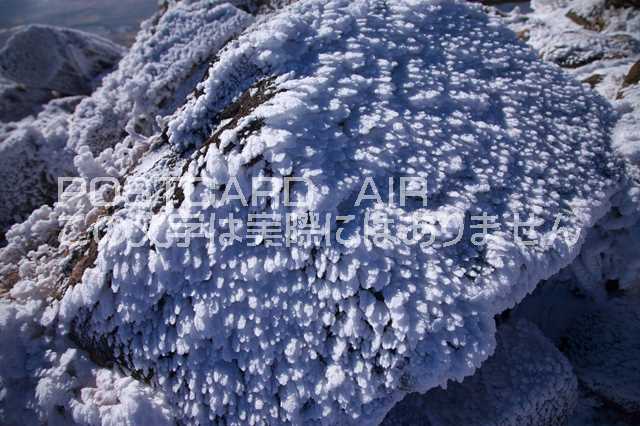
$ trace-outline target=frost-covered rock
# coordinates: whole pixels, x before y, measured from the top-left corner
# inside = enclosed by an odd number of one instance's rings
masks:
[[[0,53],[0,121],[11,123],[1,125],[0,132],[0,244],[4,243],[5,233],[12,224],[24,221],[32,211],[44,204],[52,204],[57,196],[57,177],[76,175],[73,163],[73,151],[67,150],[69,119],[80,99],[79,95],[89,94],[97,85],[103,75],[113,69],[125,50],[95,35],[68,29],[38,25],[32,25],[3,32],[2,37],[6,42]]]
[[[82,176],[118,176],[126,186],[110,208],[92,208],[90,199],[106,197],[106,185],[93,194],[73,186],[53,209],[40,209],[8,233],[8,246],[0,253],[0,278],[16,306],[40,299],[47,332],[66,336],[103,366],[114,366],[162,391],[177,420],[189,424],[376,423],[407,393],[427,390],[471,375],[494,350],[495,315],[519,302],[525,295],[576,257],[589,229],[610,210],[611,202],[627,185],[624,166],[612,155],[610,132],[616,118],[608,104],[557,69],[544,64],[509,31],[477,9],[446,0],[348,1],[304,0],[266,17],[256,17],[230,4],[176,3],[142,34],[127,60],[149,69],[131,81],[114,73],[75,115],[70,145],[79,152],[75,163]],[[193,240],[188,247],[164,244],[171,233],[183,230],[170,216],[215,215],[214,235],[229,231],[229,213],[246,223],[249,213],[302,213],[306,210],[263,201],[251,209],[235,203],[195,204],[206,196],[202,183],[192,189],[187,181],[196,175],[207,179],[217,200],[232,176],[247,195],[252,177],[306,176],[314,187],[296,190],[293,200],[308,194],[312,211],[356,217],[343,233],[344,245],[310,242],[293,247],[221,243],[209,248],[204,240]],[[446,246],[441,239],[429,247],[393,240],[381,242],[361,237],[366,214],[385,213],[392,219],[391,236],[416,217],[431,218],[434,231],[446,241],[456,240],[456,223],[446,223],[444,218],[495,215],[501,227],[480,248],[470,242],[469,228],[459,243]],[[387,193],[389,177],[408,176],[427,179],[429,204],[369,201],[357,208],[353,205],[366,177]],[[543,221],[536,234],[545,244],[535,247],[516,243],[513,233],[514,212]],[[143,40],[161,33],[174,41],[157,52]],[[183,180],[165,193],[154,179],[170,174]],[[552,227],[561,214],[563,229],[578,238],[562,238]],[[179,55],[195,48],[197,62]],[[133,195],[142,180],[143,197]],[[159,203],[162,198],[175,201],[175,206]],[[50,348],[60,358],[66,350]],[[63,220],[71,212],[81,218]],[[165,53],[170,60],[154,62]]]
[[[635,65],[640,61],[640,9],[627,2],[615,2],[603,0],[567,0],[563,1],[549,0],[537,0],[532,2],[533,12],[525,15],[516,12],[505,18],[512,28],[524,37],[541,55],[543,59],[557,63],[564,67],[578,79],[590,85],[615,105],[621,116],[614,134],[614,145],[617,151],[636,164],[640,162],[640,141],[637,130],[640,125],[640,87],[636,75],[640,66]]]
[[[80,98],[72,97],[52,101],[45,106],[43,111],[35,117],[28,117],[20,121],[2,126],[0,133],[0,244],[4,239],[4,234],[11,225],[25,220],[33,210],[45,204],[52,204],[57,198],[58,178],[74,175],[73,153],[66,148],[68,121]]]
[[[554,52],[564,51],[574,55],[580,52],[593,60],[582,61],[569,70],[577,78],[595,89],[613,104],[620,116],[613,131],[612,145],[616,152],[626,160],[626,167],[631,178],[626,191],[617,195],[612,202],[613,208],[588,234],[580,255],[566,273],[572,276],[563,280],[573,280],[593,296],[600,298],[605,295],[607,284],[626,289],[639,284],[640,264],[634,255],[640,247],[640,121],[640,54],[634,49],[622,52],[613,45],[624,39],[635,45],[640,43],[640,12],[629,3],[599,0],[589,1],[539,1],[533,2],[533,12],[526,15],[513,13],[506,18],[514,30],[527,35],[529,44],[540,51],[545,60],[555,61]],[[605,40],[617,40],[610,43]]]
[[[517,31],[540,52],[543,59],[556,63],[570,70],[597,62],[622,59],[637,56],[639,52],[640,44],[637,33],[640,29],[640,14],[638,9],[630,7],[615,7],[605,0],[568,0],[564,1],[544,0],[532,1],[533,12],[523,15],[517,10],[511,14],[512,24]]]
[[[156,17],[144,23],[136,41],[122,60],[117,70],[106,78],[101,86],[95,93],[80,104],[71,124],[69,146],[77,150],[82,146],[88,146],[95,155],[107,148],[112,148],[129,134],[134,135],[142,134],[149,136],[159,129],[155,117],[172,113],[185,99],[205,73],[209,63],[214,60],[219,49],[254,20],[251,15],[232,5],[218,0],[214,2],[207,1],[181,2],[158,13]]]
[[[0,73],[6,77],[29,88],[55,91],[64,96],[81,95],[88,95],[95,89],[100,77],[113,69],[124,53],[124,49],[98,36],[71,29],[40,25],[30,25],[14,29],[0,52]]]
[[[630,413],[640,414],[640,342],[638,338],[640,334],[640,299],[636,293],[623,298],[614,298],[595,309],[577,317],[567,332],[564,342],[565,353],[572,364],[579,378],[589,389]]]
[[[38,318],[39,302],[34,301],[24,306],[17,306],[1,299],[0,304],[0,326],[3,330],[3,342],[5,346],[0,355],[0,415],[3,425],[14,426],[29,424],[110,426],[131,425],[174,425],[173,418],[162,394],[133,379],[109,370],[97,368],[86,354],[76,349],[68,349],[61,345],[52,350],[50,346],[55,340],[42,325],[34,321],[34,315]]]
[[[187,422],[376,422],[406,391],[422,391],[471,374],[493,350],[494,315],[516,303],[541,280],[556,272],[577,254],[582,238],[572,243],[552,236],[551,226],[559,213],[568,214],[567,229],[582,232],[609,209],[609,199],[618,188],[621,170],[609,152],[608,131],[615,121],[607,105],[558,71],[542,64],[509,33],[477,11],[452,2],[328,2],[304,1],[257,23],[225,47],[192,98],[167,121],[166,139],[172,144],[144,160],[136,173],[150,178],[166,169],[211,179],[217,197],[230,176],[237,177],[244,189],[253,176],[308,176],[314,183],[312,210],[340,214],[358,213],[347,247],[304,246],[295,248],[234,245],[212,248],[197,240],[187,249],[144,241],[144,230],[161,243],[172,230],[168,215],[215,214],[217,218],[233,213],[246,222],[249,210],[235,205],[195,206],[199,192],[172,208],[149,209],[150,215],[137,217],[138,207],[123,203],[98,246],[94,267],[85,270],[82,283],[68,290],[60,304],[60,317],[82,346],[125,355],[125,366],[165,389]],[[364,224],[359,213],[384,211],[399,224],[417,215],[494,214],[507,223],[526,208],[547,223],[538,233],[551,244],[542,250],[520,246],[505,228],[480,250],[466,240],[452,247],[421,248],[392,242],[383,247],[356,239]],[[357,211],[352,206],[364,177],[372,177],[382,188],[387,177],[408,174],[425,177],[433,201],[430,207],[368,204]],[[294,209],[260,204],[258,212],[288,213]],[[216,233],[229,230],[216,222]],[[443,235],[453,231],[436,224]],[[140,248],[131,244],[143,238]]]
[[[534,325],[525,321],[520,321],[513,325],[503,325],[498,329],[496,351],[473,376],[460,383],[449,384],[445,389],[434,389],[423,395],[410,394],[393,408],[383,422],[384,426],[400,425],[407,426],[427,425],[432,426],[530,425],[535,426],[565,425],[578,400],[578,383],[570,363]]]
[[[593,293],[584,293],[569,271],[564,271],[541,286],[515,309],[512,316],[517,319],[524,318],[535,323],[563,352],[571,363],[583,387],[581,391],[581,403],[576,414],[577,418],[584,416],[593,418],[610,417],[609,422],[614,423],[613,418],[636,418],[640,413],[640,381],[638,377],[639,365],[638,318],[640,311],[638,288],[629,290],[609,287],[608,298],[594,297]]]

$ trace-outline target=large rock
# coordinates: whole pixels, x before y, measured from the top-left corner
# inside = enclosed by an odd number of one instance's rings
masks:
[[[615,298],[603,304],[598,308],[577,317],[567,332],[564,341],[564,352],[571,362],[581,382],[595,393],[629,413],[640,415],[640,342],[638,338],[640,334],[640,297],[636,294],[621,298]]]
[[[192,424],[376,423],[407,393],[431,389],[472,374],[494,350],[495,315],[517,303],[539,283],[573,260],[585,238],[564,238],[552,227],[557,219],[569,235],[587,230],[610,209],[610,201],[623,187],[624,168],[611,152],[609,133],[616,119],[607,103],[555,68],[543,64],[515,35],[476,9],[451,1],[305,0],[265,17],[253,18],[233,6],[199,2],[173,5],[160,19],[155,33],[181,31],[172,12],[181,9],[191,29],[175,39],[202,54],[199,64],[207,62],[208,46],[226,44],[209,66],[198,65],[202,82],[190,92],[199,76],[163,65],[177,82],[153,73],[155,56],[135,59],[153,64],[143,78],[127,81],[139,97],[109,97],[107,81],[95,115],[73,117],[81,128],[101,129],[102,110],[127,111],[113,119],[130,133],[102,139],[91,131],[73,136],[79,155],[76,163],[84,176],[115,175],[127,184],[109,208],[87,205],[107,192],[103,186],[93,193],[75,189],[50,211],[41,210],[10,232],[8,246],[0,254],[0,280],[6,280],[13,306],[42,303],[38,318],[52,334],[68,336],[103,367],[118,368],[162,391],[180,422]],[[213,217],[214,235],[229,231],[229,213],[246,223],[250,214],[302,214],[308,211],[355,216],[341,234],[342,242],[306,241],[291,247],[269,245],[259,239],[255,246],[197,239],[189,245],[165,244],[172,234],[185,229],[172,218]],[[296,186],[292,200],[308,194],[311,204],[301,209],[263,200],[250,208],[234,203],[195,204],[211,192],[219,200],[232,176],[249,196],[253,177],[307,176],[314,186]],[[422,177],[427,181],[428,207],[415,198],[405,204],[368,201],[358,207],[354,204],[366,178],[371,178],[385,195],[390,177]],[[421,217],[439,237],[430,248],[410,241],[363,238],[366,216],[387,215],[390,236],[407,234],[401,225]],[[464,218],[468,226],[484,213],[496,216],[498,227],[481,247],[472,242],[469,226],[454,245],[458,229],[447,217]],[[512,226],[516,212],[524,219],[533,214],[544,223],[526,237],[539,237],[543,245],[518,244]],[[182,181],[164,190],[157,178],[174,175]],[[61,224],[62,213],[87,213],[80,219]],[[210,188],[188,184],[195,175],[207,179]],[[131,117],[160,115],[157,126]],[[195,16],[211,16],[211,24],[202,26]]]
[[[628,289],[639,284],[640,264],[635,254],[640,247],[640,140],[640,60],[640,53],[635,47],[629,50],[621,46],[640,46],[640,12],[636,9],[613,7],[603,0],[585,1],[565,1],[539,0],[533,3],[534,11],[526,15],[514,14],[506,18],[514,30],[529,34],[528,42],[539,51],[545,60],[556,62],[556,53],[574,58],[576,67],[568,69],[577,79],[584,82],[608,99],[616,109],[619,117],[612,134],[612,148],[625,160],[629,178],[626,190],[612,198],[612,209],[586,236],[586,242],[579,256],[569,269],[573,281],[578,284],[591,295],[599,298],[605,294],[607,286]],[[566,18],[570,12],[587,19],[601,21],[603,26],[601,32],[589,30]]]
[[[475,374],[462,382],[449,384],[445,389],[435,389],[423,395],[417,394],[408,395],[389,412],[383,423],[384,426],[416,426],[420,425],[441,426],[455,426],[460,425],[477,426],[490,425],[537,426],[566,425],[578,401],[578,384],[571,365],[558,349],[530,323],[521,320],[514,325],[504,325],[498,329],[496,352]]]

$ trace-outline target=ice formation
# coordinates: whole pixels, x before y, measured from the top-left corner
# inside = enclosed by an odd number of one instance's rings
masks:
[[[92,194],[73,184],[62,202],[38,210],[7,233],[8,246],[0,252],[0,285],[7,293],[0,310],[0,329],[23,329],[0,354],[13,368],[1,370],[1,410],[24,408],[29,415],[90,424],[116,422],[129,414],[153,416],[155,422],[247,424],[376,424],[407,393],[427,390],[470,376],[495,349],[495,317],[575,259],[595,224],[632,198],[627,165],[613,154],[611,135],[617,117],[609,104],[555,67],[544,64],[513,33],[475,8],[447,0],[304,0],[267,15],[252,16],[260,3],[174,2],[146,26],[117,71],[105,79],[101,88],[80,104],[71,120],[68,147],[78,153],[74,163],[82,177],[117,176],[126,187],[109,208],[91,208],[92,198],[112,198],[106,185]],[[171,233],[185,230],[171,221],[171,214],[247,218],[250,213],[305,213],[299,208],[264,202],[251,209],[233,203],[198,206],[206,188],[189,186],[190,177],[207,178],[217,199],[233,177],[248,194],[252,177],[302,176],[314,182],[307,193],[316,212],[357,216],[345,231],[347,245],[311,243],[291,247],[228,244],[211,247],[195,239],[188,248],[162,244]],[[433,230],[450,242],[458,230],[442,217],[495,215],[501,225],[481,248],[471,244],[469,227],[458,244],[446,246],[439,239],[431,247],[361,238],[366,213],[384,213],[394,220],[391,235],[415,217],[433,217]],[[550,356],[560,376],[539,383],[546,395],[562,394],[551,415],[547,396],[535,395],[522,401],[521,416],[561,418],[573,403],[574,382],[565,362],[537,332],[519,325],[505,336],[524,334],[528,343]],[[421,176],[428,182],[429,205],[371,202],[353,207],[362,182],[369,177],[388,193],[388,177]],[[512,229],[515,213],[543,221],[535,236],[545,243],[536,247],[516,243]],[[170,174],[182,179],[166,194],[153,178]],[[134,194],[141,179],[147,183],[141,206]],[[539,358],[532,356],[522,372],[538,368]],[[215,222],[216,235],[228,231],[228,224]],[[561,216],[564,236],[551,227]],[[121,406],[101,410],[120,397]],[[498,360],[519,353],[496,354]]]
[[[588,233],[585,244],[579,257],[566,272],[571,274],[574,280],[595,297],[602,298],[605,292],[604,283],[613,282],[622,289],[629,289],[639,284],[640,264],[632,247],[640,248],[640,143],[637,131],[640,121],[640,11],[630,2],[614,2],[601,0],[556,2],[544,0],[533,1],[534,13],[525,18],[516,13],[506,19],[513,29],[525,37],[530,44],[541,52],[543,58],[563,66],[577,78],[592,87],[610,101],[617,110],[619,118],[613,130],[612,145],[615,151],[626,160],[627,173],[630,177],[628,188],[612,198],[612,209]],[[622,42],[631,48],[620,50],[612,45]],[[573,63],[563,62],[560,57],[576,58]]]
[[[80,99],[79,95],[87,95],[95,89],[103,75],[112,71],[125,50],[97,36],[73,30],[40,25],[31,25],[2,32],[5,43],[0,53],[0,121],[0,195],[0,244],[4,243],[4,234],[12,224],[24,221],[33,210],[45,204],[52,204],[57,195],[57,177],[76,175],[73,163],[74,152],[67,148],[69,119]]]
[[[584,0],[571,0],[559,2],[551,0],[536,0],[532,3],[535,12],[527,16],[515,14],[507,19],[512,27],[536,49],[540,52],[543,59],[559,64],[578,79],[587,83],[616,106],[621,115],[614,137],[614,145],[621,154],[635,162],[640,161],[640,142],[636,130],[640,119],[639,115],[640,93],[638,86],[638,75],[640,56],[640,9],[630,1]]]
[[[490,22],[482,13],[448,2],[391,3],[302,2],[249,28],[221,52],[194,96],[168,121],[167,138],[174,150],[197,149],[178,166],[188,174],[202,173],[220,186],[231,175],[246,183],[252,176],[310,176],[316,188],[312,210],[342,215],[350,213],[361,181],[368,176],[381,183],[389,176],[411,174],[428,178],[432,208],[386,206],[397,224],[419,214],[455,212],[469,216],[488,212],[510,222],[513,211],[539,215],[548,225],[539,235],[551,241],[544,251],[519,247],[504,229],[480,251],[467,242],[425,251],[392,243],[383,248],[355,241],[362,218],[356,218],[349,247],[220,247],[213,254],[195,241],[188,250],[148,243],[135,249],[126,235],[138,240],[146,227],[156,241],[164,241],[170,231],[167,208],[134,225],[136,207],[123,207],[99,244],[94,265],[60,302],[60,317],[82,345],[123,355],[127,367],[166,390],[186,420],[204,422],[223,419],[230,423],[270,421],[376,422],[405,391],[424,390],[470,374],[493,350],[494,315],[517,302],[541,280],[557,271],[575,256],[578,246],[550,236],[555,215],[575,210],[566,226],[574,232],[587,228],[608,209],[608,199],[618,187],[619,169],[605,144],[614,118],[606,104],[560,73],[544,65],[509,32]],[[249,210],[225,205],[202,209],[189,198],[175,209],[185,217],[194,213],[227,217],[232,211],[245,220]],[[248,111],[232,113],[239,98]],[[371,204],[361,211],[377,212],[386,207]],[[287,212],[261,205],[258,211]],[[153,175],[150,163],[142,173]]]
[[[608,424],[631,425],[638,424],[640,383],[635,374],[638,369],[637,314],[640,267],[637,254],[640,247],[640,193],[639,184],[640,140],[638,134],[640,111],[640,53],[635,49],[622,51],[603,47],[616,40],[635,46],[640,42],[640,14],[634,1],[570,1],[558,2],[537,0],[533,3],[534,11],[526,16],[514,13],[505,18],[516,31],[527,39],[547,60],[556,58],[555,53],[561,51],[583,60],[566,70],[608,99],[620,116],[613,131],[612,148],[625,159],[628,174],[631,178],[628,187],[612,198],[612,209],[588,232],[580,254],[569,266],[544,283],[513,312],[514,318],[526,318],[536,323],[568,357],[580,380],[580,400],[570,423],[575,426]]]
[[[435,389],[422,396],[417,394],[410,395],[391,409],[382,426],[405,425],[451,426],[511,425],[516,426],[565,425],[577,402],[578,397],[577,380],[570,363],[547,338],[530,323],[521,320],[514,325],[503,325],[498,330],[496,351],[477,373],[460,383],[455,383],[444,389]]]
[[[577,318],[567,331],[567,339],[564,343],[564,349],[578,376],[584,384],[595,392],[604,396],[627,411],[634,413],[640,412],[640,395],[637,390],[640,382],[640,344],[638,340],[640,320],[640,307],[637,293],[628,300],[617,299],[595,310],[585,312]]]
[[[69,348],[69,344],[55,338],[40,324],[33,321],[33,314],[41,308],[38,301],[23,305],[15,305],[6,300],[0,300],[0,321],[3,331],[3,349],[0,355],[0,417],[4,425],[43,424],[69,424],[114,426],[151,424],[161,426],[174,424],[170,408],[160,393],[130,377],[123,376],[117,372],[97,367],[84,352],[74,348]]]
[[[0,125],[0,245],[3,241],[5,233],[11,225],[24,221],[32,211],[45,204],[51,204],[56,200],[58,177],[74,175],[73,153],[66,148],[68,120],[80,98],[75,96],[51,101],[45,106],[43,111],[36,116],[28,117],[18,122]]]
[[[210,62],[214,60],[218,50],[252,21],[251,15],[227,3],[198,1],[194,2],[180,2],[158,14],[155,18],[146,22],[129,52],[120,63],[118,69],[106,78],[100,88],[90,97],[81,103],[71,123],[69,146],[77,150],[86,145],[94,155],[123,141],[128,132],[132,136],[144,135],[149,136],[159,129],[155,118],[172,113],[176,107],[182,104],[195,85],[203,76]]]

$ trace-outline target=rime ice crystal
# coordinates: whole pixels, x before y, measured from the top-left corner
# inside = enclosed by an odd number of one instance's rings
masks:
[[[511,34],[475,10],[449,2],[324,2],[306,1],[256,23],[225,47],[192,98],[168,120],[167,137],[177,151],[187,151],[182,170],[219,181],[221,176],[234,176],[244,183],[255,176],[311,175],[316,189],[314,209],[339,214],[351,213],[359,185],[366,176],[382,183],[390,175],[415,175],[427,178],[432,202],[429,208],[390,206],[385,208],[398,223],[414,215],[454,211],[468,216],[487,212],[509,222],[514,211],[538,215],[547,225],[540,234],[549,236],[556,214],[565,213],[574,232],[587,228],[608,209],[621,169],[609,152],[608,133],[615,119],[606,103],[554,69],[544,65]],[[299,249],[233,246],[208,253],[204,245],[194,242],[189,248],[135,247],[120,236],[142,237],[132,210],[124,209],[99,245],[96,267],[85,272],[83,284],[69,291],[60,305],[61,316],[89,343],[93,336],[109,335],[109,348],[131,357],[130,366],[170,392],[188,421],[261,422],[373,422],[407,391],[424,390],[471,374],[493,350],[494,315],[513,304],[574,257],[579,247],[556,238],[547,250],[522,248],[503,230],[483,250],[464,242],[452,247],[422,251],[415,247],[310,247]],[[161,242],[170,231],[169,210],[161,210],[141,225]],[[215,213],[217,217],[249,213],[222,204],[205,211],[186,200],[176,209],[180,215]],[[241,112],[229,116],[229,105],[238,99],[248,100]],[[371,203],[358,212],[380,210]]]
[[[452,1],[424,0],[374,1],[306,0],[255,21],[234,38],[216,32],[228,19],[243,21],[250,16],[228,5],[213,5],[220,21],[210,26],[217,47],[229,40],[196,88],[170,117],[159,120],[163,128],[148,127],[156,144],[125,177],[153,177],[160,174],[207,177],[220,184],[231,175],[244,184],[256,176],[310,176],[315,186],[313,210],[338,214],[358,214],[352,230],[362,229],[361,214],[384,211],[399,224],[416,215],[496,215],[503,224],[513,220],[513,213],[534,214],[546,224],[538,232],[548,243],[544,248],[520,246],[506,229],[497,232],[482,249],[465,240],[455,246],[426,249],[396,243],[383,247],[365,244],[329,248],[317,245],[292,248],[228,246],[210,252],[204,243],[195,240],[189,248],[134,243],[148,233],[161,242],[172,229],[169,214],[236,214],[246,219],[250,210],[227,205],[198,208],[189,197],[174,208],[149,208],[141,218],[139,208],[127,202],[128,187],[115,212],[100,215],[94,226],[103,234],[99,244],[83,246],[82,268],[65,267],[70,258],[52,261],[65,284],[71,268],[81,278],[47,309],[47,315],[82,348],[99,354],[162,391],[182,423],[270,424],[310,422],[320,424],[376,423],[405,393],[426,390],[472,374],[494,350],[495,315],[519,302],[538,282],[557,272],[577,255],[584,236],[571,243],[553,236],[551,226],[560,213],[569,232],[584,232],[609,210],[611,197],[621,188],[622,167],[611,153],[609,133],[616,117],[606,102],[557,70],[544,64],[510,32],[475,9]],[[353,204],[364,178],[370,177],[382,187],[389,176],[417,175],[428,180],[429,207],[366,204],[356,209]],[[120,165],[127,150],[105,150],[95,165],[90,157],[105,146],[77,132],[74,146],[87,145],[78,160],[85,170]],[[26,258],[11,295],[22,301],[42,279],[39,265]],[[294,208],[261,205],[257,212],[292,212]],[[172,86],[150,92],[155,99],[181,89]],[[142,110],[155,114],[162,109],[140,102]],[[19,245],[19,235],[11,235],[9,249]],[[150,185],[147,194],[153,199],[158,189]],[[197,41],[207,44],[206,30]],[[167,30],[168,20],[156,30]]]

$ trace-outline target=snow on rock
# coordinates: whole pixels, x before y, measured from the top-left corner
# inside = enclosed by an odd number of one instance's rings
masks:
[[[569,274],[560,274],[539,287],[513,311],[512,318],[532,321],[561,349],[571,363],[581,385],[580,402],[571,424],[610,424],[631,425],[636,424],[640,410],[640,381],[638,376],[639,366],[638,320],[640,309],[638,289],[627,290],[610,288],[607,298],[595,298],[589,293],[584,293]]]
[[[575,75],[576,78],[588,84],[612,102],[621,115],[615,130],[613,143],[617,151],[635,163],[640,162],[640,141],[637,130],[640,123],[640,92],[637,74],[640,66],[636,65],[640,60],[640,10],[629,2],[616,2],[605,0],[568,0],[564,1],[546,0],[532,1],[533,12],[525,15],[515,12],[505,18],[512,28],[526,39],[541,55],[543,59],[556,63]]]
[[[585,243],[580,254],[568,268],[574,278],[583,288],[597,298],[605,298],[607,290],[630,289],[640,286],[640,260],[637,255],[640,245],[640,187],[634,186],[627,193],[621,194],[614,198],[613,209],[594,226],[587,234]]]
[[[640,342],[638,338],[640,331],[640,300],[637,293],[623,298],[615,298],[603,304],[596,310],[586,312],[577,318],[566,333],[565,352],[580,379],[589,389],[630,413],[640,413]]]
[[[543,58],[566,67],[568,64],[557,61],[557,53],[562,52],[582,58],[566,69],[577,78],[597,91],[610,101],[618,112],[619,119],[612,133],[612,147],[625,161],[629,179],[626,190],[617,195],[612,201],[612,210],[586,235],[586,242],[579,256],[567,272],[578,283],[593,296],[601,298],[606,294],[606,285],[627,289],[640,284],[640,264],[633,254],[640,245],[640,136],[640,52],[636,48],[621,51],[614,44],[621,42],[640,46],[640,12],[628,2],[614,2],[601,0],[583,1],[539,1],[533,2],[533,12],[526,15],[513,13],[505,18],[514,30],[526,35],[530,44],[541,52]]]
[[[30,25],[15,28],[0,52],[0,71],[5,77],[31,88],[55,91],[65,96],[90,94],[99,82],[99,78],[112,69],[122,56],[125,50],[107,40],[95,35],[71,29],[40,25]]]
[[[612,155],[609,133],[616,118],[608,103],[553,67],[543,64],[514,34],[476,9],[446,0],[349,1],[304,0],[266,17],[255,17],[229,4],[205,2],[176,3],[146,27],[117,72],[106,78],[97,93],[80,105],[71,121],[71,145],[78,153],[74,163],[82,176],[117,176],[126,186],[110,208],[91,207],[92,198],[109,198],[107,185],[90,194],[73,186],[53,208],[42,208],[7,233],[8,246],[0,251],[0,284],[11,300],[0,307],[0,312],[21,311],[24,324],[42,327],[48,342],[24,335],[25,359],[37,366],[43,357],[27,355],[40,344],[48,362],[36,382],[21,387],[32,399],[31,409],[42,419],[59,415],[104,421],[108,414],[94,414],[91,390],[79,393],[73,389],[118,389],[138,402],[124,403],[112,415],[139,405],[163,418],[165,403],[179,422],[190,424],[376,423],[406,394],[430,389],[470,375],[494,352],[495,315],[519,302],[539,282],[566,266],[578,253],[588,229],[610,210],[612,201],[626,184],[623,165]],[[314,182],[308,193],[314,212],[356,216],[344,234],[347,244],[309,242],[294,247],[238,244],[208,246],[200,239],[185,247],[162,243],[181,226],[171,222],[171,214],[228,217],[229,213],[246,222],[249,213],[304,213],[301,209],[263,202],[250,209],[234,203],[197,206],[204,188],[189,191],[188,178],[199,175],[210,180],[217,200],[232,176],[248,195],[252,176],[305,176]],[[438,220],[448,216],[496,215],[500,227],[481,248],[472,244],[467,231],[460,243],[445,247],[440,240],[430,247],[393,240],[380,244],[362,236],[365,213],[385,213],[393,220],[390,235],[399,235],[400,223],[410,223],[413,217],[434,217],[434,229],[449,242],[456,231]],[[353,204],[367,176],[388,193],[388,177],[421,176],[428,182],[429,205],[368,202],[357,208]],[[97,388],[89,375],[51,392],[69,351],[79,349],[72,359],[88,358],[105,369],[120,370],[165,396],[156,401],[151,391],[122,391],[134,382],[104,381]],[[540,218],[542,246],[525,246],[513,241],[513,213]],[[182,177],[183,182],[165,195],[153,179],[166,174]],[[581,235],[574,240],[560,237],[551,227],[560,214],[566,233]],[[228,223],[213,222],[216,235],[228,231]],[[156,204],[163,195],[177,201],[175,206]],[[143,178],[144,194],[135,197],[137,178]],[[0,329],[14,327],[13,321],[4,321]],[[0,371],[4,384],[11,372]]]
[[[209,62],[213,61],[218,50],[254,20],[251,15],[223,1],[204,1],[179,2],[143,24],[141,31],[127,55],[122,59],[117,70],[106,78],[96,92],[80,104],[71,124],[69,146],[77,150],[82,146],[88,146],[93,154],[98,154],[107,148],[112,148],[129,134],[135,137],[139,134],[152,135],[157,129],[156,117],[172,113],[176,107],[182,104],[195,85],[203,76]]]
[[[57,177],[74,175],[73,153],[66,148],[68,121],[80,99],[78,96],[51,101],[47,104],[42,112],[35,117],[28,117],[18,122],[2,125],[0,133],[0,243],[4,238],[4,234],[12,224],[24,221],[33,210],[45,204],[51,204],[57,199]]]
[[[617,49],[615,43],[637,46],[640,41],[640,13],[634,1],[618,1],[538,0],[533,2],[533,13],[523,15],[516,13],[506,17],[512,28],[528,39],[530,44],[541,51],[543,58],[554,60],[553,52],[565,52],[588,59],[576,62],[574,68],[567,68],[574,76],[607,98],[617,110],[619,119],[612,132],[612,147],[624,159],[629,179],[626,189],[612,198],[612,209],[588,232],[581,252],[574,262],[552,278],[516,309],[514,315],[532,320],[566,353],[583,385],[577,410],[571,424],[611,424],[630,425],[638,423],[638,404],[637,351],[637,292],[640,285],[640,265],[637,254],[640,247],[640,107],[640,55],[636,48]]]
[[[33,210],[45,204],[52,204],[57,195],[57,177],[76,175],[73,163],[73,151],[67,149],[69,119],[80,100],[79,95],[89,94],[96,86],[104,74],[112,70],[125,50],[94,35],[68,29],[37,25],[31,25],[4,32],[2,36],[7,39],[0,55],[0,121],[9,122],[0,126],[0,245],[4,243],[5,233],[12,224],[24,221]]]
[[[97,368],[83,352],[60,345],[41,323],[33,322],[34,316],[40,317],[40,302],[34,301],[22,306],[2,300],[0,304],[0,326],[3,330],[4,347],[0,355],[0,415],[4,425],[44,424],[57,425],[72,424],[98,426],[141,425],[174,425],[172,416],[162,394],[133,379],[109,370]],[[54,351],[51,346],[57,343]]]
[[[147,425],[170,426],[176,424],[170,409],[166,402],[164,396],[153,389],[130,377],[124,377],[114,374],[111,370],[101,369],[96,372],[95,387],[89,386],[80,389],[80,397],[76,399],[69,399],[68,408],[71,412],[71,417],[75,423],[80,424],[108,426],[122,426]]]
[[[578,383],[570,363],[533,324],[520,320],[513,325],[505,324],[498,329],[496,351],[473,376],[460,383],[452,383],[444,389],[434,389],[423,395],[410,394],[393,408],[383,422],[383,426],[402,425],[456,426],[461,425],[475,426],[488,425],[529,425],[533,426],[548,425],[564,425],[570,417],[578,399]]]
[[[339,215],[356,214],[345,245],[306,244],[294,248],[238,244],[211,246],[193,240],[188,248],[161,244],[181,226],[171,223],[170,214],[227,217],[231,213],[246,223],[250,209],[232,203],[197,206],[202,188],[189,192],[186,183],[174,191],[175,207],[142,207],[130,203],[132,187],[127,187],[114,215],[105,221],[104,235],[81,270],[82,282],[71,285],[58,306],[60,326],[81,347],[113,355],[113,361],[165,391],[170,404],[186,423],[376,423],[406,393],[426,390],[470,375],[494,351],[494,316],[522,299],[539,282],[565,266],[577,255],[586,231],[611,208],[610,200],[623,186],[623,167],[611,154],[609,133],[616,119],[607,103],[555,68],[544,64],[511,33],[476,9],[448,1],[325,1],[307,0],[262,19],[227,44],[187,102],[161,124],[166,144],[144,157],[133,177],[169,172],[211,179],[218,200],[227,179],[235,176],[246,191],[253,176],[307,176],[313,181],[311,210]],[[384,212],[393,219],[392,236],[415,215],[496,215],[503,226],[480,248],[467,238],[448,248],[439,243],[426,249],[394,240],[381,245],[360,238],[366,213]],[[427,180],[430,206],[368,203],[356,209],[353,204],[365,178],[370,177],[383,189],[389,176],[420,176]],[[547,244],[535,247],[517,244],[509,226],[515,212],[543,220],[537,234]],[[251,213],[295,213],[295,208],[261,202]],[[561,213],[566,231],[581,235],[573,241],[558,237],[551,227]],[[228,225],[214,222],[216,234],[228,231]],[[153,199],[158,189],[149,183],[146,195]],[[436,222],[440,236],[452,231]]]

